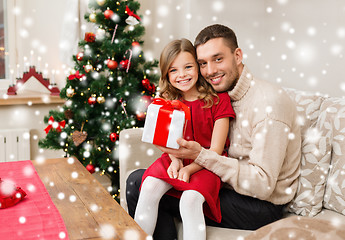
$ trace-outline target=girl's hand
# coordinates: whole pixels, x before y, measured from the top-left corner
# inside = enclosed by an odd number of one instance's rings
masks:
[[[178,173],[178,179],[185,182],[189,183],[190,177],[193,173],[189,167],[187,166],[182,168],[181,168],[179,172]]]
[[[181,159],[175,158],[174,159],[171,163],[167,170],[167,172],[170,178],[172,178],[176,179],[178,177],[179,171],[182,167],[183,169],[183,163]],[[171,155],[170,158],[173,158]]]

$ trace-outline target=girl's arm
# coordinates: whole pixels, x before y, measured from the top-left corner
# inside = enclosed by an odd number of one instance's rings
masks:
[[[181,168],[183,168],[183,164],[182,159],[177,158],[174,156],[169,154],[169,156],[172,162],[171,163],[167,170],[167,172],[170,178],[175,178],[175,180],[178,176],[178,173]]]
[[[225,118],[221,118],[216,120],[214,126],[212,134],[210,150],[214,151],[220,155],[223,153],[225,144],[228,136],[229,128],[229,118],[227,117]],[[198,164],[193,162],[185,167],[179,171],[179,179],[183,181],[188,182],[191,175],[200,170],[204,168]]]

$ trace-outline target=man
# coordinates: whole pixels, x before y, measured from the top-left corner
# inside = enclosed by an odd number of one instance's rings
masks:
[[[273,84],[254,78],[247,67],[242,62],[243,57],[242,50],[238,47],[236,35],[232,30],[225,26],[216,24],[205,28],[197,36],[194,44],[197,51],[197,56],[201,74],[214,88],[218,92],[228,91],[237,118],[230,122],[230,140],[229,157],[225,157],[203,148],[196,142],[179,139],[177,143],[181,146],[179,150],[158,147],[163,151],[180,158],[194,159],[196,163],[218,175],[225,184],[219,193],[222,216],[221,224],[206,218],[206,224],[220,227],[253,230],[277,220],[282,217],[284,206],[292,200],[297,189],[297,180],[299,173],[300,154],[301,144],[300,128],[296,120],[297,114],[295,105],[283,90]],[[176,232],[173,217],[179,217],[178,200],[166,195],[160,203],[158,220],[153,239],[176,239]],[[129,213],[133,216],[139,192],[139,188],[144,170],[138,170],[129,176],[127,183],[127,198]]]

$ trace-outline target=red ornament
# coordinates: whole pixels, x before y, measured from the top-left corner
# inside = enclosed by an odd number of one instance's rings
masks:
[[[97,100],[95,96],[90,96],[88,100],[88,103],[91,105],[97,104],[96,103]]]
[[[139,112],[141,113],[137,113],[136,116],[137,120],[142,121],[144,121],[146,117],[145,113],[143,112]]]
[[[114,60],[110,60],[110,58],[107,62],[107,65],[109,69],[113,70],[117,68],[118,67],[118,63]]]
[[[147,87],[151,86],[150,85],[150,81],[147,79],[143,79],[142,82],[143,88],[144,86],[147,90]]]
[[[129,62],[129,60],[127,59],[123,60],[120,62],[120,68],[123,70],[127,69]]]
[[[145,95],[141,97],[142,102],[144,102],[146,107],[146,108],[152,103],[153,99],[153,97],[146,95]]]
[[[109,137],[112,142],[115,142],[118,138],[118,134],[114,132],[112,133],[111,133]]]
[[[83,52],[79,52],[76,56],[76,57],[78,61],[82,61],[84,56],[84,53]]]
[[[94,42],[95,42],[96,35],[94,33],[90,32],[86,32],[85,34],[85,38],[83,39],[87,42],[91,42],[89,43]]]
[[[139,42],[135,41],[133,43],[132,41],[132,46],[135,47],[139,47],[140,46]]]
[[[92,175],[95,171],[95,166],[92,164],[88,164],[86,167],[86,168]]]
[[[114,13],[112,10],[108,9],[105,11],[104,10],[104,15],[106,19],[111,19],[111,18]]]

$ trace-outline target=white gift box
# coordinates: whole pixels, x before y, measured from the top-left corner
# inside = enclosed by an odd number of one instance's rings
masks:
[[[185,112],[182,110],[176,110],[172,108],[170,103],[170,107],[165,106],[152,103],[148,107],[142,138],[142,141],[166,147],[175,149],[179,149],[179,145],[177,144],[176,140],[183,137],[185,123],[186,119]]]

